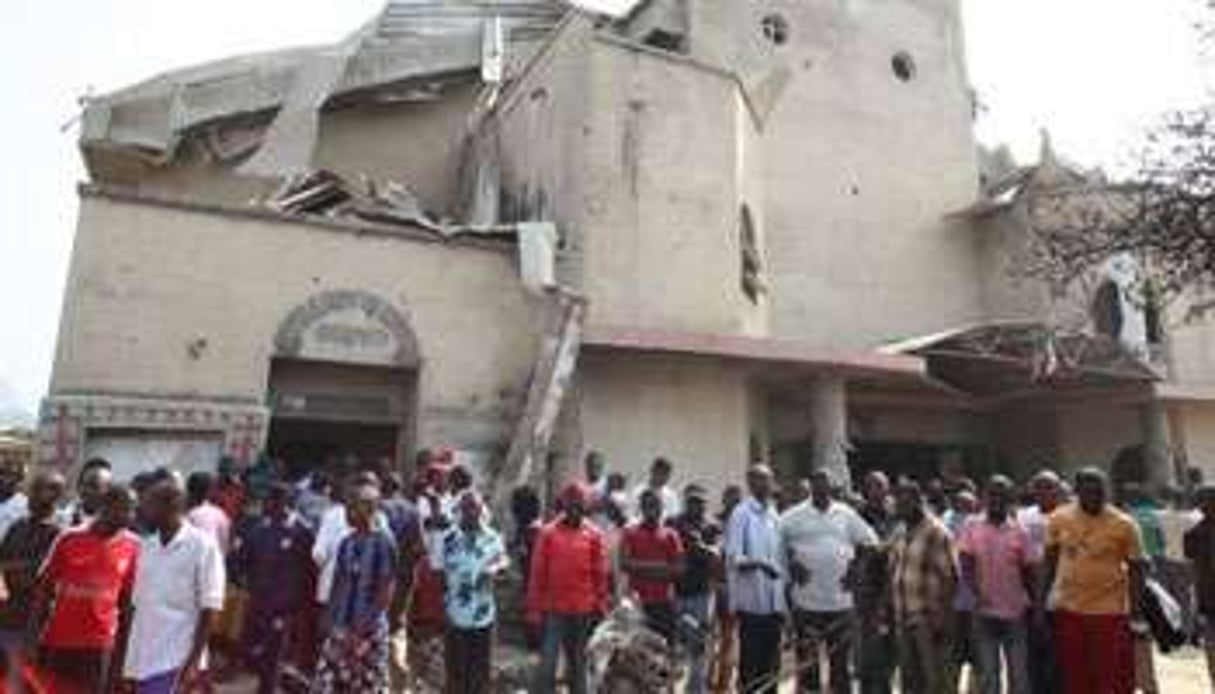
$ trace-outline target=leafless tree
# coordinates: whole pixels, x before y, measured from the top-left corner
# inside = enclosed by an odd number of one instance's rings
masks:
[[[1060,287],[1120,254],[1127,254],[1138,260],[1142,272],[1143,298],[1159,305],[1177,296],[1202,297],[1215,288],[1215,113],[1206,109],[1173,113],[1147,135],[1137,171],[1127,180],[1114,183],[1089,181],[1042,190],[1029,196],[1029,216],[1032,240],[1031,251],[1022,270]],[[1188,319],[1212,308],[1212,302],[1188,301]]]

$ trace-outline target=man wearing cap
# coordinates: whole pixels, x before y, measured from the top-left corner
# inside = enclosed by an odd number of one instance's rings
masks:
[[[494,594],[494,579],[506,569],[509,563],[502,537],[484,522],[485,512],[483,501],[475,491],[466,491],[456,502],[457,526],[447,532],[442,543],[440,559],[445,580],[445,611],[447,619],[445,640],[446,690],[449,694],[481,694],[490,691],[491,656],[497,612]]]
[[[584,519],[590,494],[583,484],[574,483],[566,487],[561,495],[563,513],[539,532],[533,552],[526,603],[529,621],[542,627],[541,663],[537,673],[536,689],[542,694],[551,694],[556,691],[556,673],[560,652],[565,651],[570,694],[587,694],[589,685],[585,651],[594,623],[606,613],[609,604],[608,561],[602,533]]]

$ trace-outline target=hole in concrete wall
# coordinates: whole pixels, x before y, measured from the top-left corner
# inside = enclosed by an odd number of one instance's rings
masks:
[[[766,286],[762,277],[763,269],[753,215],[749,206],[745,204],[740,209],[740,229],[741,269],[740,282],[743,292],[752,303],[758,303],[761,294],[765,292]]]
[[[787,21],[784,16],[776,13],[772,13],[764,16],[761,21],[761,30],[765,39],[772,44],[778,46],[784,45],[788,41],[789,35],[789,26]]]
[[[891,63],[892,70],[895,75],[900,81],[909,82],[916,77],[916,65],[914,60],[910,54],[905,52],[900,52],[893,56]]]
[[[1099,334],[1116,340],[1121,336],[1124,322],[1124,318],[1122,310],[1120,289],[1115,282],[1107,280],[1100,285],[1095,294],[1090,306],[1090,313],[1095,331]]]

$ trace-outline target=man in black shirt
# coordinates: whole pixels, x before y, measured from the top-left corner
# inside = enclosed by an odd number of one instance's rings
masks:
[[[678,532],[685,551],[684,564],[675,584],[677,631],[685,641],[685,647],[690,660],[687,690],[690,694],[702,694],[708,691],[708,647],[713,631],[713,599],[715,584],[720,573],[720,560],[717,545],[720,535],[720,528],[707,518],[707,491],[696,484],[689,484],[684,491],[683,513],[671,520],[669,525]]]
[[[37,574],[40,567],[61,529],[55,520],[56,507],[65,490],[66,483],[61,473],[41,470],[31,481],[29,489],[29,515],[15,522],[0,541],[0,570],[8,596],[0,605],[0,645],[4,650],[8,676],[8,691],[22,692],[20,667],[34,643],[37,635],[33,632],[30,611]]]
[[[879,545],[858,563],[858,579],[854,593],[860,627],[858,642],[859,661],[858,669],[862,694],[891,694],[895,647],[891,622],[891,609],[887,592],[887,576],[888,546],[898,521],[892,509],[889,478],[881,472],[873,471],[865,476],[861,489],[863,500],[859,513],[878,535]]]
[[[1204,644],[1212,686],[1215,687],[1215,486],[1205,485],[1197,490],[1195,495],[1197,504],[1202,514],[1202,521],[1184,535],[1184,550],[1186,558],[1192,563],[1194,574],[1194,581],[1199,613],[1205,625],[1204,632]]]

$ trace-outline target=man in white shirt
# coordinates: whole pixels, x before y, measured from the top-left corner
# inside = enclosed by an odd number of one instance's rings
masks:
[[[785,562],[781,552],[780,521],[773,504],[774,479],[771,469],[764,465],[755,465],[748,470],[747,481],[750,495],[736,506],[728,520],[723,548],[727,567],[727,594],[730,612],[737,618],[739,650],[738,691],[748,694],[777,694],[780,678],[780,650],[783,620],[786,609],[785,586]]]
[[[632,518],[640,518],[640,497],[648,489],[654,490],[658,494],[663,506],[663,519],[672,519],[681,512],[681,503],[678,493],[669,485],[673,472],[673,465],[667,458],[659,457],[652,462],[647,481],[639,485],[634,489],[630,499],[631,512]]]
[[[26,496],[20,489],[22,481],[22,472],[17,466],[6,466],[0,468],[0,539],[2,539],[12,524],[28,515],[28,500]]]
[[[819,649],[825,646],[830,664],[830,690],[835,694],[851,693],[852,632],[854,601],[851,587],[855,560],[860,552],[877,545],[878,539],[874,531],[853,508],[832,499],[832,481],[826,470],[815,470],[810,479],[810,497],[785,512],[780,521],[781,544],[789,569],[799,691],[822,691],[819,668]]]
[[[180,478],[165,470],[147,491],[143,500],[146,517],[154,532],[142,540],[132,602],[134,612],[124,666],[124,678],[133,684],[136,694],[169,694],[191,690],[200,684],[206,668],[206,646],[223,605],[226,578],[223,558],[215,539],[184,521],[185,493]]]

